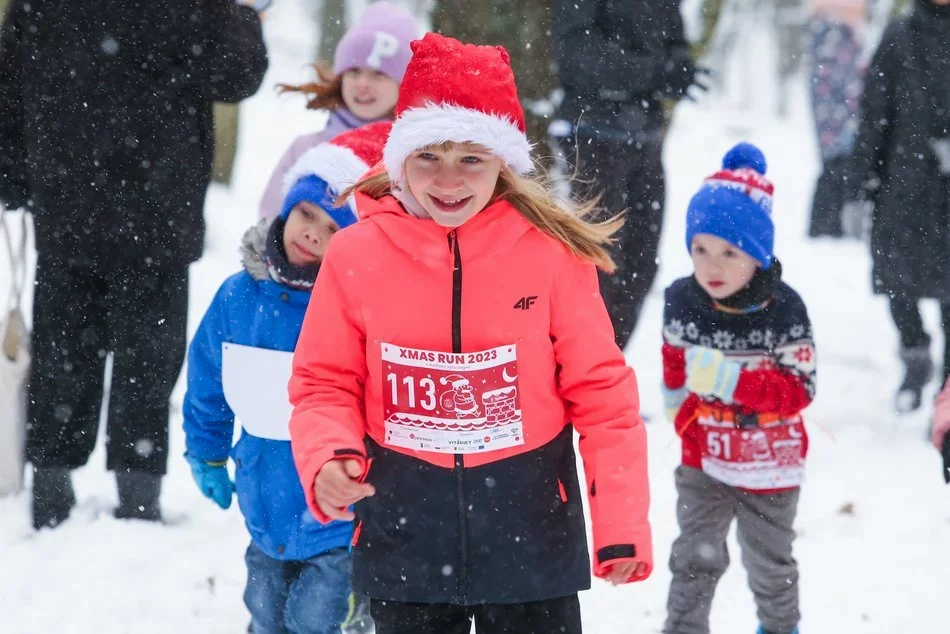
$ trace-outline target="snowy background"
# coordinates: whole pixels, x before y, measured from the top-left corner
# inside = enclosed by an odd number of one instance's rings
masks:
[[[672,280],[691,272],[684,241],[685,206],[703,178],[717,168],[722,154],[736,141],[749,140],[765,150],[775,187],[776,252],[783,262],[786,280],[802,294],[810,310],[820,359],[818,399],[805,415],[813,441],[797,524],[804,633],[937,634],[947,631],[945,576],[950,568],[950,492],[940,480],[938,455],[925,440],[929,410],[902,418],[893,414],[892,397],[900,378],[896,336],[883,299],[869,294],[870,261],[864,244],[805,238],[809,205],[818,164],[804,76],[793,79],[783,118],[779,118],[769,32],[759,29],[738,46],[744,81],[756,87],[751,101],[715,96],[678,106],[665,148],[668,190],[660,274],[627,354],[639,377],[643,410],[653,421],[648,425],[656,570],[648,582],[616,589],[598,581],[582,595],[585,629],[589,634],[658,633],[665,617],[669,547],[676,535],[673,470],[679,461],[679,442],[663,417],[659,390],[662,290]],[[224,513],[197,492],[183,458],[180,406],[185,387],[181,380],[173,398],[172,455],[162,497],[167,526],[117,521],[110,516],[117,497],[101,448],[74,478],[79,503],[70,520],[54,531],[31,531],[28,494],[0,500],[0,632],[101,634],[179,632],[236,633],[245,631],[248,618],[241,599],[245,578],[243,555],[248,539],[236,505]],[[211,187],[206,212],[209,227],[205,256],[191,268],[190,332],[194,329],[221,281],[239,267],[237,248],[240,236],[256,219],[258,197],[278,157],[296,134],[322,127],[323,115],[305,111],[301,99],[276,97],[274,84],[304,78],[317,36],[306,0],[281,0],[264,21],[272,65],[259,94],[242,105],[239,156],[232,188]],[[721,582],[711,615],[714,633],[753,633],[758,622],[734,538],[730,539],[733,564]],[[926,305],[925,319],[934,336],[933,353],[938,360],[941,348],[936,306]],[[0,297],[5,297],[8,274],[0,262]],[[929,404],[937,385],[932,383],[924,398]]]

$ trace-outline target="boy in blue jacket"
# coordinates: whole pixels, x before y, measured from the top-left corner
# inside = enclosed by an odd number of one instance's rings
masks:
[[[291,409],[286,392],[292,356],[323,254],[333,233],[357,221],[353,208],[334,206],[336,195],[379,159],[390,123],[374,124],[345,133],[303,155],[287,178],[287,193],[280,217],[251,227],[243,237],[241,250],[244,269],[224,281],[200,324],[188,352],[188,388],[184,403],[185,455],[200,491],[224,509],[229,508],[235,490],[252,539],[245,556],[249,576],[243,598],[252,618],[251,631],[255,634],[339,634],[348,609],[350,563],[349,549],[353,528],[350,522],[318,523],[308,510],[291,453],[288,427]],[[235,416],[242,426],[239,442],[231,448]],[[235,482],[231,482],[226,466],[229,455],[235,462]]]

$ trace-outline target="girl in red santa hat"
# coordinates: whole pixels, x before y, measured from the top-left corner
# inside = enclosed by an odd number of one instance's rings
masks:
[[[329,246],[296,349],[290,395],[295,408],[291,423],[293,452],[311,510],[321,522],[357,518],[353,550],[353,590],[369,596],[378,634],[469,632],[473,618],[478,632],[581,632],[577,592],[590,586],[590,565],[581,495],[586,492],[592,509],[594,574],[615,584],[646,580],[653,567],[645,436],[634,373],[624,362],[598,289],[596,268],[614,268],[605,247],[621,220],[592,225],[582,218],[594,205],[566,205],[531,174],[530,148],[508,56],[503,48],[468,45],[434,34],[415,42],[381,164],[353,188],[361,221],[336,235]],[[579,485],[574,450],[574,429],[578,432],[587,486]]]

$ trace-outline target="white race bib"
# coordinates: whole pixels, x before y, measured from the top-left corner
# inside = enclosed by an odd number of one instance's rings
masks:
[[[290,441],[289,423],[293,409],[288,397],[288,384],[291,377],[293,353],[260,348],[225,342],[222,348],[222,381],[225,398],[240,423],[248,433],[257,437],[274,440]]]

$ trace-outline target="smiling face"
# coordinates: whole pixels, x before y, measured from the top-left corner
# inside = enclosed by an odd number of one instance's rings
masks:
[[[283,246],[289,262],[295,266],[302,266],[316,264],[321,261],[330,238],[339,228],[334,220],[320,207],[308,201],[303,201],[293,208],[286,221],[283,236]]]
[[[343,72],[341,88],[343,101],[347,108],[356,116],[366,121],[378,119],[392,114],[398,100],[399,83],[386,75],[374,69],[368,68],[354,68]]]
[[[714,235],[699,233],[692,239],[691,254],[696,278],[701,287],[713,298],[719,300],[729,297],[745,287],[751,280],[760,264],[755,259],[732,244]]]
[[[447,143],[417,150],[405,161],[405,172],[408,188],[417,201],[438,224],[447,227],[458,227],[482,210],[491,200],[503,166],[503,161],[481,145],[469,143]]]

